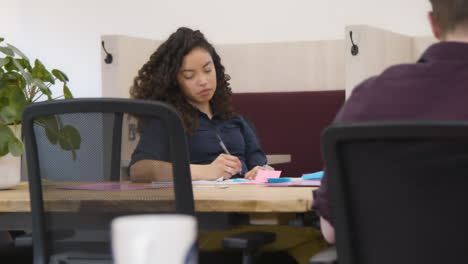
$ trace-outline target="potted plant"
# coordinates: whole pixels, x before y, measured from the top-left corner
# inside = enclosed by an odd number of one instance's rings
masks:
[[[43,100],[69,99],[73,97],[67,85],[68,78],[62,71],[55,69],[49,72],[39,59],[35,59],[33,63],[18,49],[12,45],[3,43],[4,39],[0,37],[0,59],[0,169],[1,173],[0,178],[0,189],[10,188],[17,185],[20,180],[20,157],[24,150],[22,139],[20,134],[22,113],[26,106],[35,102]],[[51,116],[35,120],[36,124],[44,128],[48,139],[51,144],[58,144],[62,149],[70,151],[73,159],[76,159],[76,150],[80,148],[81,139],[77,130],[73,127],[69,125],[64,126],[59,117],[55,116]],[[63,95],[54,98],[50,88],[56,85],[61,85],[63,90]]]

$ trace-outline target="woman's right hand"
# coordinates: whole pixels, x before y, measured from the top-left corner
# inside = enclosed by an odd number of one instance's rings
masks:
[[[241,163],[238,157],[226,154],[220,154],[212,163],[208,165],[207,175],[213,180],[215,180],[221,177],[225,179],[229,179],[234,175],[241,171],[242,167]]]

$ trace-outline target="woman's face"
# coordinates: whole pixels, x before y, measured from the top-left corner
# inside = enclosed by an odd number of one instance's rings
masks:
[[[183,58],[183,62],[178,74],[177,79],[182,91],[189,103],[198,108],[208,105],[215,92],[217,84],[215,67],[211,55],[205,49],[199,48],[195,48]]]

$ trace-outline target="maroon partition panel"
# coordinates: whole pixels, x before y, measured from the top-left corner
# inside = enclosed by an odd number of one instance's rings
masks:
[[[321,170],[323,166],[320,147],[320,136],[323,129],[331,123],[345,100],[345,90],[331,91],[278,92],[256,93],[235,93],[232,98],[235,112],[245,116],[253,122],[262,147],[267,154],[292,154],[292,162],[288,164],[274,165],[276,169],[283,170],[282,177],[298,177],[305,173]]]

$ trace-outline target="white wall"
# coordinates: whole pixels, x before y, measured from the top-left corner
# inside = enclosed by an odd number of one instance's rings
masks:
[[[46,66],[63,70],[71,79],[70,86],[76,97],[93,97],[101,95],[100,36],[104,34],[121,34],[156,39],[164,39],[181,25],[201,29],[213,43],[233,43],[336,39],[343,39],[345,26],[351,24],[366,24],[410,35],[431,35],[426,20],[426,14],[429,9],[429,0],[277,0],[142,0],[39,0],[0,0],[1,11],[0,20],[0,36],[24,51],[31,58],[40,58]]]

